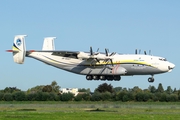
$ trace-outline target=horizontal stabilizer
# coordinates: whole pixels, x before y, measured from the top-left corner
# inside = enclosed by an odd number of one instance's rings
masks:
[[[16,50],[6,50],[6,52],[15,52],[16,53],[20,51]]]

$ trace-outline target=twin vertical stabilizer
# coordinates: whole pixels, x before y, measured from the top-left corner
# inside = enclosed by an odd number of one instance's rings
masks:
[[[19,35],[15,36],[12,50],[13,54],[14,63],[15,62],[19,64],[23,64],[24,62],[25,57],[26,53],[25,38],[27,35]]]
[[[12,50],[8,50],[6,51],[11,52],[13,53],[13,57],[14,61],[15,62],[19,64],[23,64],[24,63],[25,55],[26,57],[26,52],[25,37],[28,35],[16,35],[14,39],[13,47]],[[50,51],[55,50],[54,41],[54,39],[57,37],[46,37],[45,39],[44,37],[44,41],[42,51]]]
[[[42,50],[55,50],[54,41],[55,38],[56,40],[56,37],[47,37],[43,39],[45,40],[44,41]]]

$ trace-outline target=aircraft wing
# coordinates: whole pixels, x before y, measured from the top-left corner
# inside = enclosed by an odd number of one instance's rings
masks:
[[[55,56],[67,57],[71,58],[82,59],[87,61],[85,62],[91,63],[91,64],[95,62],[99,62],[100,64],[100,60],[102,60],[106,63],[108,63],[109,60],[111,63],[112,64],[113,64],[112,61],[112,58],[108,58],[110,57],[105,55],[106,54],[100,54],[100,53],[96,55],[89,55],[91,54],[87,52],[75,51],[67,51],[51,50],[28,50],[30,51],[26,51],[26,53],[27,55],[32,53],[33,52],[44,52],[48,53],[48,52]]]
[[[51,53],[52,55],[65,57],[78,58],[77,55],[81,52],[77,51],[65,51],[51,50],[30,50],[26,51],[26,53],[27,55],[33,52],[38,52]]]
[[[77,51],[64,51],[50,50],[28,50],[27,52],[31,53],[32,52],[48,52],[55,53],[59,53],[66,54],[64,53],[71,54],[77,54],[81,52]]]

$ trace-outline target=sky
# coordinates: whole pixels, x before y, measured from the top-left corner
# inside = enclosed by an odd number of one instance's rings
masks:
[[[35,49],[41,51],[44,37],[57,37],[55,44],[56,50],[85,51],[89,51],[91,45],[95,51],[99,48],[99,52],[104,52],[104,48],[108,48],[110,52],[115,52],[127,54],[133,54],[135,49],[139,49],[148,51],[151,50],[152,55],[164,57],[169,61],[176,65],[175,69],[170,73],[166,73],[154,76],[155,78],[155,82],[150,84],[147,80],[150,75],[142,76],[122,76],[121,81],[106,81],[106,82],[114,87],[121,87],[132,88],[135,86],[145,89],[152,85],[157,88],[159,83],[162,83],[165,90],[169,85],[173,88],[180,89],[180,82],[179,69],[180,65],[179,60],[180,45],[178,41],[180,40],[180,0],[175,0],[171,1],[167,0],[152,0],[148,1],[142,0],[91,0],[92,1],[84,0],[37,0],[26,1],[24,0],[6,0],[0,2],[0,28],[1,32],[0,63],[1,68],[0,71],[0,89],[4,89],[6,87],[16,87],[22,90],[27,90],[38,85],[46,85],[51,84],[51,82],[55,80],[61,88],[90,88],[92,91],[105,81],[88,81],[87,82],[85,76],[71,73],[53,67],[31,58],[26,58],[24,64],[20,65],[13,62],[12,54],[4,51],[11,48],[15,35],[20,35],[24,34],[28,35],[26,38],[26,48],[29,50]]]

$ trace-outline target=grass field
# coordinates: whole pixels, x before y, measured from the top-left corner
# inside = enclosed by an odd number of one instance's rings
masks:
[[[125,102],[127,103],[121,102],[0,102],[0,120],[54,120],[101,120],[99,119],[104,120],[102,119],[109,120],[162,120],[180,120],[180,103],[176,102],[177,103],[171,103],[151,102],[147,103],[131,102]]]

